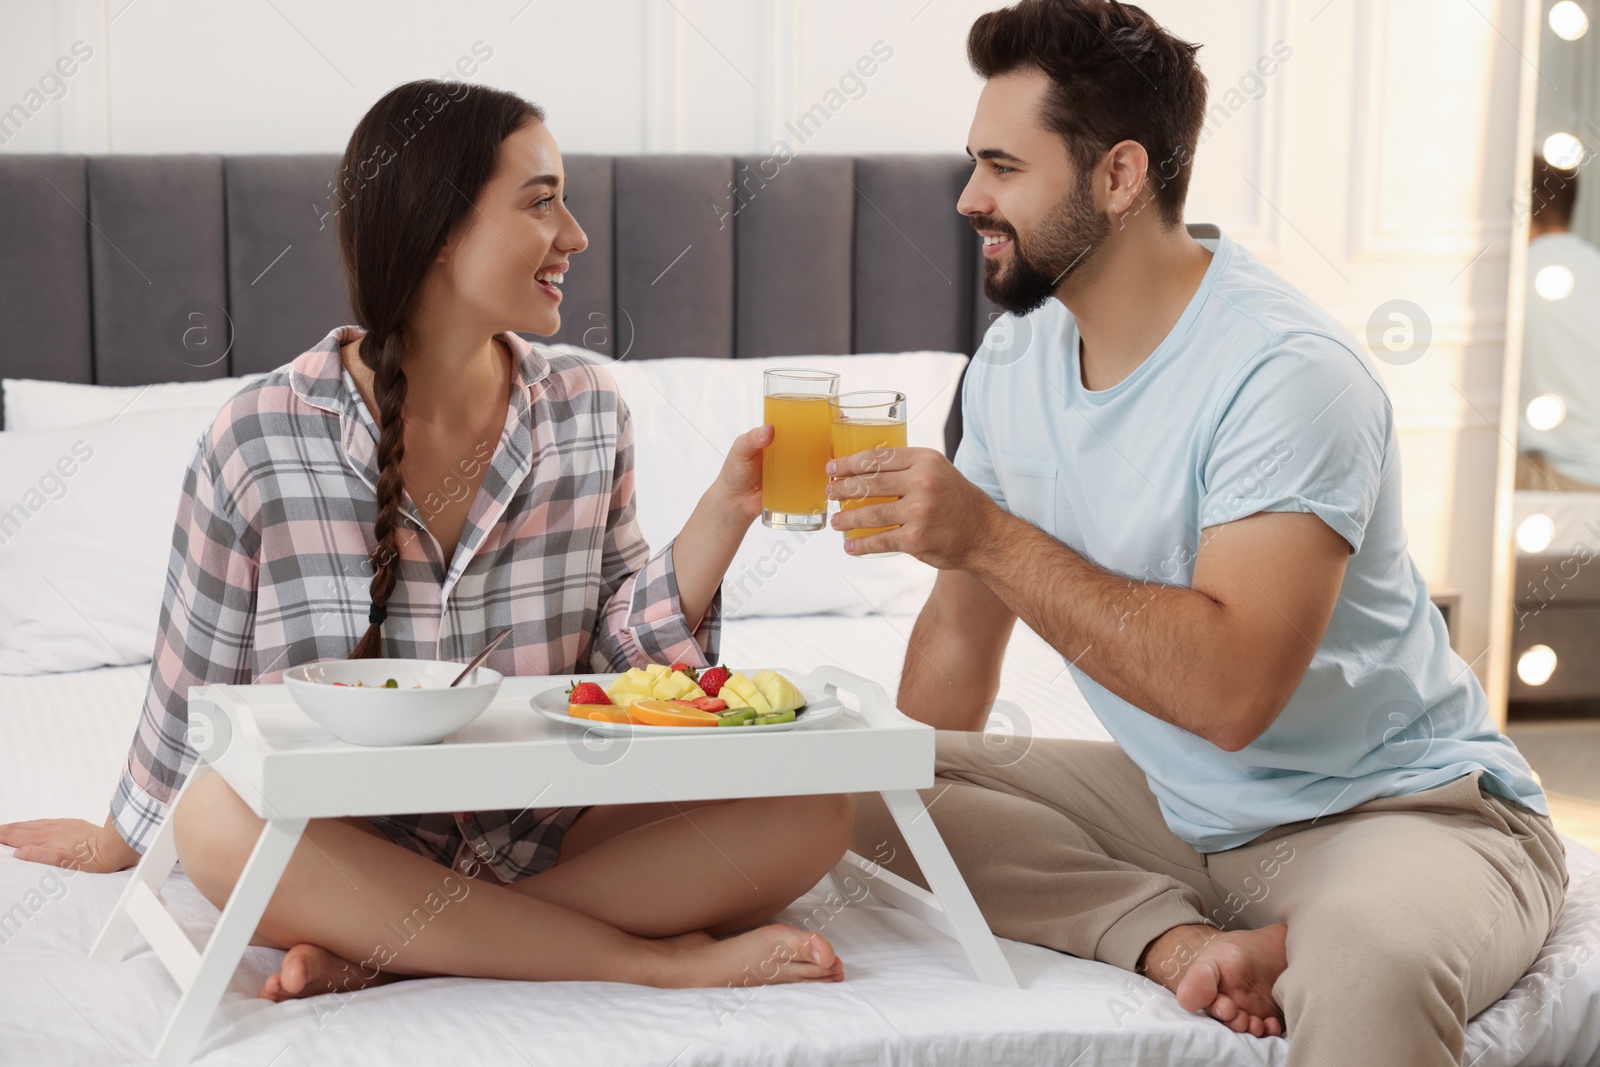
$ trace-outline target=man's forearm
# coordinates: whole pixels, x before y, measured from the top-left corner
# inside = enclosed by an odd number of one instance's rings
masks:
[[[1099,684],[1145,712],[1228,748],[1256,721],[1259,712],[1248,698],[1249,686],[1231,668],[1224,610],[1213,598],[1189,588],[1142,581],[1099,568],[1037,527],[996,507],[993,532],[969,567],[1030,627]]]
[[[896,704],[905,715],[940,729],[973,731],[983,729],[1000,684],[1000,663],[1015,619],[987,628],[971,618],[964,627],[955,606],[944,602],[937,586],[915,623],[907,650]]]

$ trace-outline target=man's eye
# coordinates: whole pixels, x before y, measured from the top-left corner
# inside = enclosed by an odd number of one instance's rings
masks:
[[[991,165],[995,173],[1003,174],[1012,172],[1016,169],[996,163]]]

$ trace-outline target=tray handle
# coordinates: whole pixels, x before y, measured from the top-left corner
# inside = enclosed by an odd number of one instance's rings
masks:
[[[860,701],[859,714],[873,727],[919,727],[932,730],[930,726],[907,717],[897,709],[882,684],[834,666],[821,666],[802,678],[802,683],[823,691],[826,695],[833,696],[840,690],[854,694]]]

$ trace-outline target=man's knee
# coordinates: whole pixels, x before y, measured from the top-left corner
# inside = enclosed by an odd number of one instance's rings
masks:
[[[1320,901],[1314,916],[1288,919],[1288,965],[1272,990],[1291,1022],[1313,1006],[1326,1013],[1334,1005],[1339,1015],[1355,1020],[1372,1015],[1416,1018],[1418,1012],[1455,1018],[1463,1024],[1468,1015],[1466,1000],[1466,960],[1460,959],[1418,914],[1376,915],[1372,899],[1358,897],[1340,902]]]

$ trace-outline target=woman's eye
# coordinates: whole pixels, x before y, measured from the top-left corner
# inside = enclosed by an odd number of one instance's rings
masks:
[[[549,196],[541,199],[535,202],[534,206],[538,208],[547,209],[554,200],[554,196]]]

